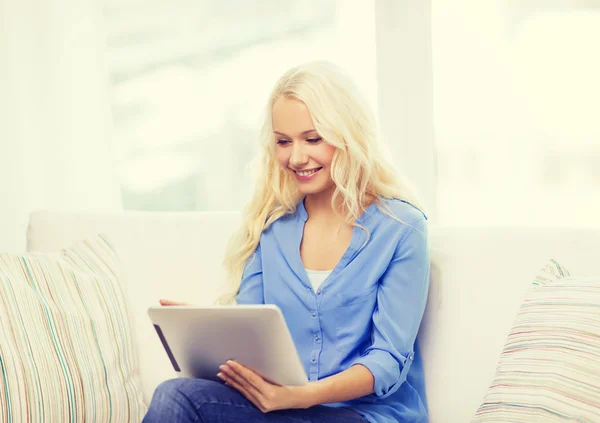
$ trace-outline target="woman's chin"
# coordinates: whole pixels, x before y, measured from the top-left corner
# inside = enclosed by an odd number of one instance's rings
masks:
[[[311,195],[322,194],[328,192],[333,193],[333,185],[322,184],[312,183],[306,183],[302,184],[298,184],[298,190],[301,194],[306,195]]]

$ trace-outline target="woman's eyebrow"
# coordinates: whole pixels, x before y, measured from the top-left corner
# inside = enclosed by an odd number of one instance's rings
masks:
[[[304,131],[299,135],[306,135],[313,132],[316,132],[316,129],[311,129],[309,130]],[[275,133],[282,136],[289,137],[289,136],[283,133],[276,131],[272,131]]]

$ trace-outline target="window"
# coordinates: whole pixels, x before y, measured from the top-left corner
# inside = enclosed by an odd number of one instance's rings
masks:
[[[597,225],[600,208],[600,57],[597,53],[600,36],[600,6],[595,1],[575,1],[567,2],[491,0],[483,2],[461,0],[452,2],[432,1],[432,18],[434,114],[436,145],[438,156],[438,205],[439,223],[472,224]]]
[[[256,149],[258,130],[269,92],[279,75],[292,66],[308,60],[325,59],[341,64],[353,75],[373,105],[376,105],[374,10],[373,1],[313,0],[291,2],[274,0],[246,1],[175,0],[168,2],[158,1],[106,0],[104,13],[108,36],[107,40],[113,91],[113,114],[121,165],[122,197],[125,209],[150,210],[210,210],[239,209],[249,196],[251,183],[245,169]]]

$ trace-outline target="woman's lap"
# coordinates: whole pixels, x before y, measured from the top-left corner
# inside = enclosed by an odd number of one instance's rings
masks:
[[[180,378],[163,382],[154,393],[147,415],[144,419],[144,423],[164,422],[233,423],[241,422],[248,423],[311,423],[315,422],[330,423],[363,423],[367,421],[359,415],[350,409],[321,406],[317,406],[306,409],[281,410],[268,413],[263,413],[237,391],[219,382],[197,379]]]

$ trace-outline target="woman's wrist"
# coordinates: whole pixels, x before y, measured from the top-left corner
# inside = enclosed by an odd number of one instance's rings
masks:
[[[368,395],[373,393],[374,381],[374,376],[368,368],[361,364],[357,364],[337,374],[297,387],[292,387],[291,398],[295,405],[295,408],[308,408],[316,405],[347,401]]]
[[[291,394],[294,399],[295,404],[294,408],[300,408],[305,409],[319,404],[320,403],[316,400],[316,396],[314,383],[310,382],[308,384],[300,386],[296,386],[292,387]]]

